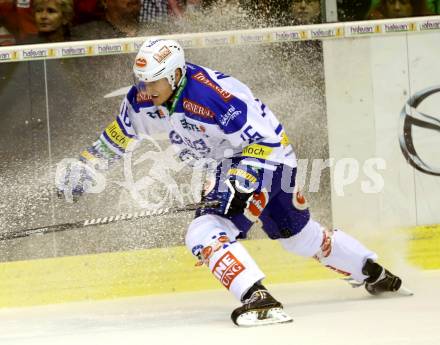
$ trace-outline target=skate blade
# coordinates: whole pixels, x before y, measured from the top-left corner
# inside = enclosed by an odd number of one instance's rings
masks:
[[[242,314],[237,318],[236,322],[238,326],[243,327],[250,327],[268,325],[275,324],[288,323],[294,321],[290,316],[286,314],[282,308],[273,308],[268,310],[252,310]]]
[[[401,286],[397,292],[402,295],[407,296],[413,296],[414,294],[414,292],[413,292],[407,288],[403,286]]]

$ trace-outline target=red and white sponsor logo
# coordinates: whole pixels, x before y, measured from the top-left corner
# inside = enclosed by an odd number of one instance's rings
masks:
[[[231,285],[234,280],[239,274],[245,270],[244,266],[232,253],[228,251],[216,262],[212,270],[212,272],[227,289],[229,289]]]
[[[209,265],[210,260],[214,253],[218,252],[221,248],[223,248],[226,243],[230,242],[230,240],[228,236],[224,235],[222,236],[221,236],[213,242],[208,246],[202,248],[201,253],[201,258],[196,264],[196,266],[200,266],[204,264]]]
[[[327,229],[325,229],[323,233],[323,239],[321,245],[321,254],[324,258],[328,257],[331,253],[332,249],[332,231]]]
[[[136,102],[139,103],[143,103],[152,101],[152,98],[145,93],[143,92],[138,92],[136,96]]]
[[[308,208],[309,207],[308,203],[306,199],[299,189],[295,185],[293,196],[293,206],[298,210],[304,210]]]
[[[203,259],[208,260],[209,260],[211,256],[213,253],[213,248],[212,246],[208,246],[203,248],[201,254]]]
[[[217,94],[219,94],[222,99],[226,102],[232,99],[233,95],[230,93],[224,90],[220,87],[213,83],[204,73],[200,72],[199,72],[192,76],[192,78],[214,90]]]
[[[146,67],[147,63],[147,60],[145,58],[141,57],[137,59],[136,59],[135,63],[137,67],[144,68],[142,67]]]
[[[208,108],[186,98],[184,98],[183,102],[183,106],[185,110],[189,112],[200,116],[205,118],[212,119],[214,118],[214,112]]]
[[[154,59],[159,63],[160,63],[167,59],[172,53],[170,49],[166,46],[162,47],[159,52],[153,55]]]
[[[224,243],[230,242],[230,240],[228,236],[224,235],[223,235],[218,238],[218,242],[223,243]]]
[[[249,206],[249,210],[251,214],[258,218],[261,214],[266,206],[267,206],[268,200],[268,196],[267,191],[264,190],[259,193],[254,194]]]

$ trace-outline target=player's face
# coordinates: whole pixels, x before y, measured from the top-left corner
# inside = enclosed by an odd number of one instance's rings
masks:
[[[293,0],[292,5],[292,9],[294,17],[299,23],[305,24],[312,23],[318,19],[320,15],[320,0]]]
[[[143,88],[138,88],[138,91],[142,93],[152,99],[153,103],[157,106],[164,104],[172,95],[173,93],[171,86],[166,78],[161,79],[156,81],[145,83]]]
[[[385,0],[387,12],[389,18],[396,18],[411,17],[413,14],[413,9],[410,0]]]
[[[60,6],[56,0],[46,0],[48,1],[43,1],[37,4],[35,8],[35,21],[40,32],[51,32],[56,31],[62,26],[63,22],[63,16],[62,11]]]

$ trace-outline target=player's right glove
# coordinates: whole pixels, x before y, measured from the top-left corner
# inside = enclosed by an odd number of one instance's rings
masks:
[[[248,165],[239,164],[239,165],[229,169],[225,183],[228,188],[227,201],[224,211],[225,216],[232,216],[243,213],[245,209],[249,207],[249,204],[254,194],[259,188],[261,177],[261,173],[259,169]]]
[[[57,169],[55,178],[55,182],[57,193],[60,198],[63,197],[69,202],[77,201],[80,196],[84,193],[98,193],[104,190],[105,186],[105,177],[89,164],[83,162],[77,159],[64,159],[59,163],[57,165]]]

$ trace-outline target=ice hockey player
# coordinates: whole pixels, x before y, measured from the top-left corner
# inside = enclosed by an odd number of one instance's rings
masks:
[[[186,246],[198,260],[199,264],[206,264],[212,274],[243,304],[232,312],[232,321],[241,327],[293,321],[284,311],[282,304],[275,299],[262,284],[265,275],[238,240],[244,238],[252,225],[259,219],[268,238],[279,241],[287,251],[306,257],[314,258],[324,265],[364,285],[369,293],[396,292],[401,286],[401,280],[377,263],[377,255],[340,229],[328,230],[311,218],[307,203],[295,186],[296,156],[282,125],[268,107],[253,95],[249,88],[235,78],[210,69],[186,62],[182,47],[173,40],[149,39],[140,47],[133,68],[135,81],[122,103],[119,115],[102,133],[98,140],[80,154],[82,163],[70,165],[58,177],[56,182],[59,192],[79,195],[89,190],[94,168],[123,156],[130,144],[142,135],[162,131],[167,132],[170,141],[177,149],[179,158],[189,163],[208,158],[217,162],[214,177],[207,185],[202,200],[217,200],[221,206],[199,209],[194,220],[189,225],[185,240]]]

